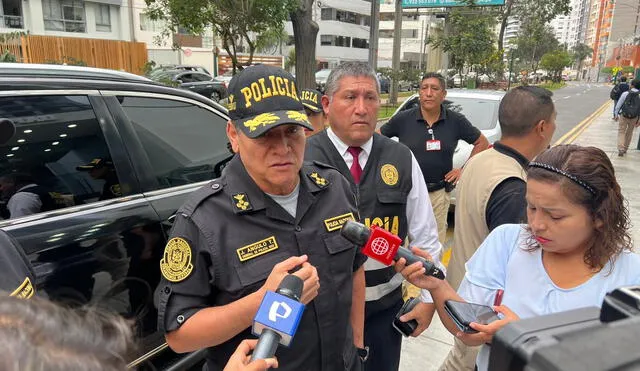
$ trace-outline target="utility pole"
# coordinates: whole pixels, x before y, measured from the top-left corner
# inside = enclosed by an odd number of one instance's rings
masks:
[[[394,19],[394,33],[393,44],[392,63],[393,77],[391,82],[389,102],[395,106],[397,104],[399,79],[400,61],[401,42],[402,22],[402,0],[396,0]]]
[[[425,33],[424,18],[421,22],[421,32],[420,47],[419,66],[418,70],[422,72],[422,66],[424,54],[424,49],[425,43],[424,41]]]
[[[441,74],[445,77],[445,82],[448,77],[449,61],[449,53],[447,52],[443,52],[442,55],[442,67],[443,73]],[[450,23],[448,19],[448,13],[444,16],[444,21],[443,36],[445,39],[449,36],[450,32]]]
[[[368,62],[371,68],[375,71],[377,68],[378,46],[379,24],[379,13],[380,1],[371,1],[371,13],[370,28],[369,45],[369,49]]]

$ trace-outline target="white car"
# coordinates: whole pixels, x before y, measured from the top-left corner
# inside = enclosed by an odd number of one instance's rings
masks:
[[[443,105],[456,112],[464,114],[469,121],[482,132],[487,139],[492,144],[500,138],[501,132],[498,120],[498,113],[499,103],[506,92],[500,91],[451,89],[447,91],[447,95]],[[462,167],[469,157],[473,149],[472,145],[460,140],[454,153],[453,164],[454,169]],[[394,116],[401,111],[415,107],[419,104],[419,99],[418,94],[414,94],[402,103],[395,112]],[[451,204],[455,206],[456,200],[456,191],[451,192]]]

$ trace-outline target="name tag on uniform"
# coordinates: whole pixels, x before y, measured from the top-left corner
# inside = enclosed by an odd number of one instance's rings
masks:
[[[426,151],[440,151],[441,149],[441,144],[440,140],[427,140],[426,145]]]
[[[262,240],[242,247],[236,250],[238,256],[240,261],[243,262],[257,257],[278,249],[278,245],[276,241],[275,236],[272,236]]]

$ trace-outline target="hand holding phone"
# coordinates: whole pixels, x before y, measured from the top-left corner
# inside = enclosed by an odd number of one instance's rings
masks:
[[[485,325],[500,319],[491,307],[483,305],[457,301],[451,300],[445,300],[445,310],[452,319],[456,325],[462,332],[470,334],[477,333],[477,331],[468,325],[473,322]]]

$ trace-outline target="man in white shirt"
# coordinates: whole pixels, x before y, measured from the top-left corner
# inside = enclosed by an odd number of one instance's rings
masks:
[[[422,173],[416,160],[407,147],[374,132],[376,128],[380,89],[376,75],[366,63],[349,62],[339,65],[328,77],[322,103],[330,125],[327,130],[308,139],[305,159],[327,163],[335,167],[351,182],[353,190],[359,197],[359,212],[363,223],[382,227],[403,239],[408,238],[410,245],[425,249],[438,262],[442,249],[438,239],[437,226]],[[363,356],[366,371],[398,371],[402,336],[392,327],[393,318],[403,304],[401,289],[403,279],[393,269],[370,259],[365,264],[366,285],[365,343],[370,353]],[[417,336],[428,327],[435,310],[428,293],[423,291],[422,302],[401,319],[405,322],[415,318],[419,325],[411,336]]]

